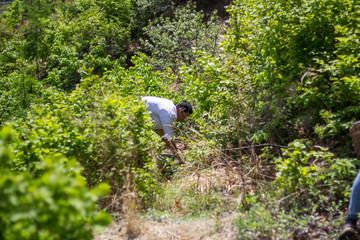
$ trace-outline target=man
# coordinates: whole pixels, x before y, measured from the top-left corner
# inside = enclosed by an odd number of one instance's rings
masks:
[[[353,183],[349,206],[349,212],[346,218],[346,221],[341,232],[340,231],[339,240],[343,240],[358,239],[356,231],[356,226],[358,219],[358,215],[360,212],[360,171],[359,171]],[[357,157],[360,158],[360,121],[354,123],[350,129],[350,133]]]
[[[190,103],[186,101],[184,101],[176,105],[170,100],[163,98],[152,96],[148,96],[140,98],[147,103],[147,109],[150,113],[151,118],[155,121],[155,129],[157,129],[159,134],[166,145],[177,158],[180,164],[186,163],[181,157],[178,149],[173,139],[173,129],[172,125],[175,121],[179,122],[185,120],[193,111],[192,107]]]

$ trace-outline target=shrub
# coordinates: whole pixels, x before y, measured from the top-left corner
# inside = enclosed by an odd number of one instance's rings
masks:
[[[198,48],[214,56],[217,51],[219,36],[218,21],[214,14],[207,22],[203,12],[196,12],[194,4],[189,3],[185,6],[176,8],[175,12],[175,16],[173,19],[160,16],[152,22],[144,29],[146,37],[142,41],[146,51],[150,53],[150,57],[149,60],[156,69],[164,70],[170,67],[174,73],[181,64],[191,65],[196,62],[196,60],[192,50]]]
[[[251,116],[251,110],[247,105],[247,100],[244,95],[245,89],[250,88],[238,77],[239,72],[235,73],[231,66],[234,63],[220,56],[213,57],[205,52],[197,51],[194,55],[196,58],[196,63],[190,66],[182,66],[179,72],[179,76],[182,81],[180,88],[188,99],[194,106],[196,110],[192,116],[196,129],[207,139],[215,140],[224,147],[227,144],[233,143],[236,147],[241,140],[248,140],[250,128],[244,126],[247,124],[244,120],[246,115]],[[249,121],[249,126],[254,121]]]
[[[0,85],[2,86],[0,90],[0,125],[11,119],[25,116],[31,105],[43,102],[46,97],[49,93],[55,91],[50,89],[43,89],[43,85],[35,79],[33,75],[27,73],[27,71],[32,72],[32,68],[29,64],[25,63],[21,63],[21,60],[18,60],[17,64],[20,65],[24,64],[26,66],[19,70],[14,71],[6,76],[0,78]]]
[[[0,173],[0,235],[1,239],[92,239],[92,231],[94,227],[105,226],[111,222],[111,217],[104,213],[99,213],[96,203],[97,200],[109,192],[108,185],[103,183],[89,190],[81,174],[81,169],[78,163],[74,160],[67,159],[59,154],[50,154],[42,161],[38,165],[38,174],[34,175],[29,172],[23,172],[19,173],[12,171],[12,167],[16,161],[12,153],[12,149],[9,145],[12,137],[8,128],[4,128],[0,133],[0,160],[1,164]]]
[[[64,10],[64,12],[59,12],[59,19],[49,23],[46,32],[45,40],[46,44],[50,46],[47,66],[46,70],[49,76],[44,80],[64,90],[73,90],[80,81],[81,77],[81,69],[83,65],[89,68],[94,68],[92,73],[102,76],[106,68],[110,68],[114,62],[124,64],[128,44],[130,36],[128,26],[123,18],[128,16],[129,12],[120,10],[128,7],[124,5],[120,5],[116,15],[109,15],[108,11],[114,12],[115,6],[108,5],[114,9],[101,8],[105,1],[99,1],[86,7],[84,6],[85,2],[75,2],[74,4],[79,11],[79,13],[71,17],[65,17],[69,10]]]
[[[319,1],[280,1],[272,2],[262,1],[235,1],[233,6],[229,10],[231,14],[230,27],[225,44],[227,50],[235,55],[248,70],[248,84],[253,86],[252,91],[245,94],[251,96],[256,116],[261,116],[258,127],[267,131],[271,138],[287,143],[297,138],[312,136],[314,126],[318,125],[325,142],[332,145],[334,137],[344,142],[349,140],[342,137],[349,126],[359,116],[358,95],[358,65],[356,61],[359,51],[357,42],[359,29],[358,18],[358,12],[359,6],[352,1],[331,0]],[[329,112],[334,117],[328,121],[320,113]]]
[[[356,174],[356,165],[359,161],[355,159],[347,158],[335,158],[334,154],[325,148],[318,149],[314,149],[309,141],[303,140],[297,140],[288,144],[288,149],[283,150],[283,156],[276,159],[276,182],[285,195],[296,193],[298,199],[297,203],[305,203],[309,208],[325,210],[327,202],[336,202],[344,196],[347,196],[350,190],[351,182]],[[344,188],[344,182],[348,181],[347,187]]]
[[[251,239],[263,239],[273,235],[276,231],[275,224],[276,224],[275,220],[272,215],[273,213],[269,210],[262,204],[257,204],[254,206],[242,216],[238,217],[233,224],[238,227],[242,237],[242,239],[250,240]]]
[[[124,185],[124,170],[130,168],[135,175],[136,188],[144,199],[155,191],[157,178],[153,162],[153,157],[159,146],[160,139],[151,129],[152,123],[145,107],[140,100],[132,97],[120,97],[120,87],[115,82],[107,82],[96,75],[83,80],[81,86],[70,94],[58,94],[51,97],[48,104],[36,106],[26,118],[11,123],[15,130],[16,140],[13,144],[14,151],[16,155],[16,163],[14,167],[19,171],[30,171],[36,173],[38,169],[38,165],[49,152],[61,153],[70,158],[75,157],[83,167],[83,175],[90,187],[102,182],[108,182],[113,193],[122,192]]]
[[[171,82],[168,78],[168,76],[164,76],[159,72],[154,70],[152,65],[146,62],[144,54],[139,56],[134,56],[132,59],[133,66],[127,69],[124,68],[118,65],[116,65],[106,73],[107,77],[114,80],[118,86],[119,90],[118,94],[125,97],[130,96],[141,98],[141,96],[155,96],[169,98],[173,99],[176,97],[175,92],[172,91],[171,86]]]

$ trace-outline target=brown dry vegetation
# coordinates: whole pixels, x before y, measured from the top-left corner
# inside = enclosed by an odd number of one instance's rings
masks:
[[[163,189],[176,189],[175,191],[159,196],[155,199],[157,206],[161,208],[164,215],[156,217],[140,212],[136,195],[128,189],[123,198],[122,214],[116,218],[111,226],[104,231],[95,234],[95,240],[136,239],[140,240],[177,239],[181,240],[200,239],[224,239],[229,240],[242,239],[239,227],[234,224],[237,219],[244,219],[248,217],[244,211],[250,206],[245,197],[246,194],[260,195],[259,201],[267,201],[265,186],[269,185],[274,180],[273,171],[273,166],[257,155],[255,148],[244,147],[241,155],[248,159],[245,165],[238,152],[209,151],[201,160],[202,165],[195,166],[190,162],[181,168],[180,172],[172,178],[163,182]],[[336,226],[327,225],[327,222],[331,216],[320,216],[320,219],[316,217],[304,226],[289,227],[289,235],[294,239],[334,239],[329,236],[330,232],[336,231]],[[209,211],[203,214],[201,208],[195,216],[189,218],[196,210],[191,205],[194,198],[211,195],[210,199],[220,200],[215,208],[211,209],[211,202]],[[281,199],[277,199],[274,203],[270,202],[265,203],[266,211],[274,207],[272,214],[280,212],[282,207],[286,208],[286,202],[296,200],[300,193],[290,195]],[[270,235],[256,232],[248,232],[252,239],[286,239],[275,228]],[[179,148],[185,150],[185,144],[177,142]],[[187,193],[191,193],[193,198],[188,198]],[[273,146],[275,153],[278,146]]]
[[[115,223],[109,228],[103,232],[95,235],[95,240],[123,240],[127,239],[150,240],[168,239],[175,240],[193,240],[200,239],[204,240],[227,239],[231,240],[234,239],[238,239],[238,233],[236,228],[233,224],[233,221],[237,214],[230,214],[220,218],[214,216],[210,219],[201,219],[196,221],[179,223],[167,222],[162,222],[140,219],[135,222],[139,230],[138,235],[133,238],[129,237],[126,220],[121,220]]]
[[[182,192],[193,191],[199,194],[205,194],[211,192],[216,192],[222,194],[223,204],[230,206],[239,206],[243,204],[242,196],[240,193],[244,186],[249,190],[252,184],[251,178],[249,178],[251,171],[246,174],[247,182],[243,182],[244,177],[231,161],[212,162],[212,165],[202,169],[196,168],[194,171],[194,166],[186,165],[182,170],[181,176],[176,177],[165,182],[166,186],[177,185],[180,193],[173,199],[172,206],[168,206],[166,211],[171,213],[172,217],[164,221],[158,221],[142,216],[140,212],[135,194],[129,191],[122,197],[124,198],[121,218],[115,220],[112,225],[104,231],[95,234],[95,240],[136,239],[152,240],[165,239],[179,239],[183,240],[192,239],[230,239],[238,239],[238,229],[233,223],[236,217],[239,217],[241,213],[228,211],[223,208],[224,211],[214,211],[209,215],[205,217],[200,217],[193,220],[177,220],[189,214],[186,200],[182,199]],[[177,141],[178,148],[185,150],[185,146],[183,142]]]

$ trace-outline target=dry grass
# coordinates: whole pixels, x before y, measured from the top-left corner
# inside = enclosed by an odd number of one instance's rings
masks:
[[[194,222],[178,223],[161,222],[141,220],[137,221],[140,227],[140,234],[133,238],[129,238],[127,227],[127,222],[123,220],[115,223],[104,232],[96,234],[94,240],[126,240],[130,239],[143,240],[195,240],[199,239],[206,240],[217,240],[221,239],[232,240],[238,239],[238,232],[236,228],[232,223],[237,216],[235,213],[221,218],[214,216],[212,218],[204,220],[198,220]]]
[[[137,196],[136,191],[134,191],[134,185],[135,185],[133,172],[132,172],[130,166],[126,172],[125,181],[125,186],[126,192],[123,197],[124,201],[123,202],[123,210],[125,218],[126,234],[127,238],[130,239],[135,239],[141,233],[141,229],[140,227],[141,225],[138,219],[140,215],[140,204],[139,204]]]
[[[179,239],[183,240],[192,239],[215,239],[238,239],[239,231],[233,224],[234,219],[241,214],[232,210],[246,204],[243,192],[255,192],[259,182],[258,177],[253,178],[261,173],[255,164],[250,165],[245,169],[239,161],[216,151],[211,151],[212,159],[206,158],[209,156],[203,156],[208,160],[202,160],[203,164],[199,167],[189,163],[185,166],[183,166],[174,178],[164,183],[164,196],[159,196],[155,203],[155,208],[160,209],[170,214],[169,222],[163,220],[160,222],[146,219],[141,216],[135,192],[131,190],[132,175],[129,173],[127,179],[126,193],[123,197],[123,217],[104,232],[96,234],[95,240],[136,239],[152,240],[165,239]],[[198,213],[197,220],[174,223],[172,217],[179,219],[188,214],[192,214],[197,210],[189,206],[189,200],[201,207],[203,196],[210,196],[210,198],[220,199],[221,206],[210,206],[210,210],[206,219],[200,218],[201,213]],[[260,165],[260,169],[267,170]],[[227,214],[224,212],[231,212]]]
[[[129,186],[127,186],[127,192],[123,197],[124,203],[123,210],[124,214],[121,220],[115,223],[105,231],[95,235],[95,240],[118,240],[127,239],[150,240],[169,239],[173,240],[177,239],[181,240],[212,239],[238,239],[238,229],[233,225],[233,220],[239,215],[236,213],[227,214],[215,212],[206,219],[198,219],[195,221],[188,221],[180,223],[168,222],[159,222],[142,218],[138,206],[136,195],[131,190],[129,183],[131,183],[131,174],[128,174],[127,182]],[[223,167],[212,167],[199,171],[191,171],[182,174],[182,176],[166,183],[169,188],[173,187],[181,194],[185,192],[194,191],[198,194],[204,194],[213,191],[221,192],[226,202],[233,205],[240,205],[241,199],[234,197],[234,193],[241,189],[242,183],[242,179],[236,171],[231,171]],[[167,210],[174,214],[178,217],[187,213],[186,207],[187,203],[181,201],[181,196],[180,199],[170,199],[172,207]],[[174,183],[180,187],[174,187]]]

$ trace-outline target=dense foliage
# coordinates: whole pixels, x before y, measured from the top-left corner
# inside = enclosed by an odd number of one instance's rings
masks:
[[[328,141],[335,138],[343,142],[346,131],[359,116],[359,66],[357,62],[359,55],[358,43],[359,39],[359,3],[355,1],[275,1],[265,1],[235,1],[230,11],[232,15],[230,29],[226,43],[228,51],[235,54],[240,62],[247,65],[249,70],[245,81],[252,86],[251,93],[246,95],[250,100],[257,115],[262,116],[258,124],[260,129],[266,129],[269,134],[284,142],[301,137],[314,137],[314,132],[321,139]],[[328,142],[334,146],[336,142]]]
[[[103,183],[89,191],[86,183],[81,175],[81,169],[77,161],[68,159],[58,154],[48,154],[44,160],[37,165],[38,172],[35,176],[27,171],[23,172],[16,172],[11,170],[14,166],[14,156],[12,153],[11,141],[14,140],[10,129],[6,128],[0,132],[0,160],[1,166],[0,170],[1,174],[0,181],[1,185],[0,190],[0,235],[1,239],[92,239],[92,227],[101,226],[105,226],[111,222],[110,216],[104,213],[99,214],[96,202],[98,199],[108,193],[109,189],[107,184]]]
[[[189,4],[182,8],[175,9],[173,18],[160,16],[148,25],[144,30],[145,35],[143,42],[146,51],[151,53],[150,61],[152,65],[161,70],[165,70],[169,67],[175,73],[181,65],[185,64],[190,66],[196,63],[196,56],[194,53],[194,49],[201,49],[213,55],[216,55],[220,33],[220,23],[216,16],[217,15],[212,15],[210,20],[204,23],[205,17],[204,13],[196,11],[195,5]]]
[[[335,220],[342,218],[357,163],[348,130],[360,114],[360,27],[360,2],[356,0],[301,0],[296,1],[234,0],[228,8],[229,19],[222,20],[215,14],[198,10],[196,1],[132,0],[115,1],[97,0],[50,1],[46,0],[14,0],[0,16],[0,125],[3,129],[0,144],[1,175],[0,200],[0,238],[57,239],[91,239],[91,227],[108,223],[106,215],[97,215],[101,208],[111,212],[125,212],[128,195],[136,198],[140,207],[154,216],[159,212],[178,213],[196,215],[198,211],[241,211],[245,215],[235,221],[245,239],[256,239],[274,234],[288,239],[296,224],[305,227],[305,220],[295,220],[291,216],[324,214]],[[175,124],[176,137],[185,145],[183,155],[187,163],[182,167],[171,165],[171,175],[160,174],[156,160],[163,146],[157,134],[151,129],[153,124],[140,97],[146,95],[154,95],[171,99],[176,103],[186,99],[193,104],[195,111],[186,124]],[[211,178],[215,171],[226,172],[205,187],[201,186],[202,173]],[[229,195],[240,200],[235,204],[224,197]],[[100,198],[106,191],[108,183],[110,190],[108,195]],[[292,226],[281,224],[287,221],[295,222]],[[173,177],[174,183],[162,180]]]

